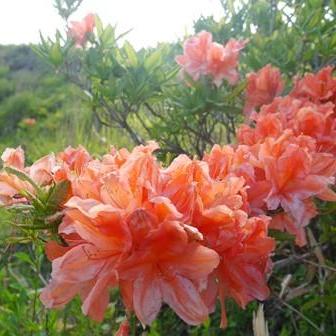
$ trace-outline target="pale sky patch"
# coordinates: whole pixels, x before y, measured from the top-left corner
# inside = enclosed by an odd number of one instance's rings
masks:
[[[73,20],[80,19],[89,12],[93,12],[99,15],[104,23],[117,24],[117,32],[121,33],[132,28],[127,38],[137,48],[151,46],[155,46],[157,42],[173,41],[182,37],[187,33],[192,33],[193,21],[197,20],[201,15],[207,16],[212,15],[218,20],[224,13],[219,0],[84,0],[80,10],[74,15]],[[53,0],[0,0],[3,3],[0,8],[0,44],[10,44],[33,43],[39,42],[39,29],[47,36],[52,36],[58,27],[63,29],[63,23],[53,6]]]

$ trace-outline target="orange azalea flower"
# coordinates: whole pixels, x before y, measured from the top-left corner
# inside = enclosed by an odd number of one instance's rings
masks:
[[[49,155],[42,158],[29,167],[25,167],[25,162],[24,153],[20,146],[16,149],[8,148],[5,150],[1,157],[5,166],[14,168],[24,173],[33,180],[36,184],[41,186],[48,185],[53,181],[53,171],[56,163],[54,155]],[[0,198],[4,205],[8,205],[15,203],[26,202],[26,199],[20,195],[22,191],[27,191],[33,195],[37,192],[29,182],[21,180],[18,176],[4,172],[0,173],[0,174]]]
[[[65,205],[67,210],[66,216],[59,228],[59,232],[67,243],[69,247],[62,247],[56,244],[48,244],[47,252],[53,261],[52,281],[43,291],[41,295],[42,302],[48,307],[62,307],[79,293],[83,301],[83,312],[98,321],[102,320],[108,303],[108,289],[117,285],[116,265],[122,256],[130,247],[129,231],[120,219],[119,215],[112,206],[103,204],[93,199],[82,200],[76,196],[70,199]]]
[[[284,212],[278,213],[273,216],[270,224],[270,228],[288,232],[295,236],[295,241],[298,246],[303,246],[307,244],[306,234],[305,231],[305,227],[309,224],[310,220],[316,216],[318,212],[312,200],[308,199],[303,202],[303,213],[299,223],[288,213]]]
[[[98,321],[103,319],[104,312],[107,306],[109,298],[108,295],[108,288],[117,284],[117,274],[113,270],[118,258],[112,255],[107,258],[106,253],[102,252],[90,243],[83,243],[72,248],[62,256],[53,261],[52,281],[42,292],[40,297],[45,306],[49,308],[56,307],[61,308],[78,294],[80,295],[83,301],[82,311]]]
[[[93,195],[95,191],[94,187],[99,181],[97,175],[98,167],[94,167],[98,163],[92,160],[85,148],[79,147],[78,149],[68,148],[63,152],[58,154],[57,157],[53,154],[45,156],[35,162],[29,167],[25,167],[24,156],[23,150],[20,147],[16,149],[7,148],[1,157],[5,165],[14,168],[23,172],[34,182],[41,187],[47,187],[54,183],[66,180],[71,182],[72,189],[76,189],[79,195]],[[0,196],[6,204],[26,201],[26,199],[18,197],[21,191],[27,190],[33,195],[37,192],[29,182],[20,180],[15,174],[9,174],[3,171],[0,175],[1,184],[0,191]],[[69,197],[73,194],[70,192]]]
[[[336,143],[335,139],[336,133],[336,122],[334,109],[334,105],[330,102],[322,104],[317,104],[306,101],[302,101],[288,96],[286,97],[276,98],[271,104],[262,106],[258,114],[255,113],[251,116],[255,123],[253,127],[245,124],[241,125],[237,133],[238,138],[240,143],[250,145],[263,142],[267,136],[275,137],[279,137],[286,129],[291,130],[298,136],[302,134],[310,136],[316,140],[317,146],[319,152],[328,152],[336,154]]]
[[[84,147],[80,146],[76,149],[69,146],[62,152],[61,152],[57,155],[57,159],[63,162],[67,166],[68,170],[72,171],[78,174],[79,174],[88,162],[92,160],[91,156],[90,155]]]
[[[307,209],[307,204],[311,208],[308,201],[314,196],[324,200],[335,201],[336,195],[329,187],[334,184],[334,176],[336,173],[334,156],[316,153],[312,149],[310,139],[303,136],[295,138],[290,133],[286,133],[279,139],[267,138],[264,143],[260,145],[259,150],[258,159],[263,169],[265,174],[264,178],[251,185],[248,191],[249,197],[251,204],[256,201],[252,198],[260,199],[256,202],[261,206],[264,200],[267,210],[276,210],[281,206],[294,222],[297,228],[296,231],[290,228],[290,232],[300,232],[300,238],[297,238],[301,245],[304,241],[301,228],[308,224],[309,220],[316,212]],[[313,163],[323,160],[326,162],[322,165],[317,165]]]
[[[68,210],[65,224],[60,226],[60,231],[71,248],[61,250],[56,245],[51,252],[49,245],[49,255],[59,256],[53,262],[52,282],[42,291],[41,301],[48,307],[62,307],[79,293],[83,301],[82,311],[97,321],[102,320],[108,303],[108,289],[117,285],[117,277],[116,266],[122,256],[130,247],[130,234],[128,229],[121,220],[120,216],[112,206],[103,204],[91,199],[83,200],[73,196],[66,205]]]
[[[224,79],[226,79],[230,85],[235,85],[239,79],[239,74],[237,70],[238,63],[239,57],[239,53],[246,45],[247,41],[241,41],[230,39],[226,45],[221,45],[217,43],[212,43],[209,49],[207,56],[207,74],[211,75],[213,79],[214,84],[219,87]]]
[[[245,144],[243,145],[251,146],[257,143],[259,139],[258,138],[254,128],[249,125],[245,124],[241,124],[238,128],[236,134],[237,139],[240,144]]]
[[[102,159],[102,163],[107,167],[111,166],[112,169],[116,169],[121,167],[126,161],[129,157],[130,153],[127,149],[123,148],[118,151],[112,146],[109,154],[104,155]]]
[[[19,147],[15,149],[11,148],[6,148],[2,155],[1,156],[4,166],[9,166],[15,168],[19,170],[23,170],[25,165],[25,159],[24,152],[21,147]]]
[[[100,163],[92,159],[89,153],[81,145],[75,149],[71,147],[66,148],[64,152],[58,153],[57,158],[58,164],[54,173],[54,178],[56,182],[67,180],[71,182],[71,189],[70,194],[79,196],[85,198],[90,198],[99,199],[100,174]]]
[[[249,184],[255,180],[255,164],[253,166],[253,160],[256,164],[257,160],[256,158],[253,159],[253,154],[250,147],[246,146],[239,146],[235,148],[229,145],[221,147],[218,145],[214,145],[209,154],[206,153],[202,159],[207,162],[209,166],[209,171],[212,178],[221,180],[226,178],[231,175],[244,177],[245,182]]]
[[[231,170],[230,174],[225,173],[225,168],[221,171],[212,164],[212,157],[220,157],[216,152],[221,150],[215,146],[211,156],[205,158],[211,165],[210,171],[217,176],[216,180],[210,177],[207,162],[193,161],[182,155],[175,159],[165,172],[170,177],[166,181],[163,191],[172,201],[179,211],[183,214],[183,218],[200,232],[205,245],[218,253],[220,257],[220,263],[208,280],[208,284],[203,296],[210,312],[214,310],[217,295],[222,303],[222,327],[226,327],[225,298],[230,297],[234,298],[238,304],[244,307],[246,303],[256,298],[264,299],[269,295],[265,277],[270,265],[269,256],[274,247],[274,241],[267,237],[267,229],[268,219],[264,218],[248,218],[246,211],[246,195],[244,179],[234,176],[233,171],[229,166],[233,164],[231,147],[224,147],[223,153],[228,153],[228,162],[223,164],[227,171]],[[252,238],[255,234],[259,237],[256,241]]]
[[[27,168],[26,169],[27,172],[34,182],[35,182],[39,185],[43,186],[44,185],[49,185],[54,181],[53,174],[54,170],[56,166],[56,160],[55,155],[51,154],[44,157],[43,157],[37,161],[31,166]]]
[[[26,202],[26,199],[21,195],[21,191],[26,190],[34,193],[32,186],[27,182],[22,181],[16,176],[12,175],[2,172],[0,175],[0,205],[11,205],[15,203],[21,203]]]
[[[208,316],[209,311],[201,295],[201,282],[206,281],[207,277],[218,264],[219,260],[216,252],[196,242],[189,242],[187,234],[178,221],[167,221],[161,223],[158,227],[147,234],[145,238],[135,251],[121,265],[119,269],[121,282],[120,284],[122,293],[127,305],[132,307],[140,321],[144,324],[150,324],[156,317],[163,302],[167,303],[183,320],[189,324],[196,325],[202,323]],[[145,224],[149,219],[144,214],[137,219],[138,225]]]
[[[0,205],[10,205],[14,203],[21,202],[25,202],[26,200],[24,197],[20,196],[20,192],[23,190],[33,191],[32,188],[28,182],[20,180],[17,176],[4,172],[0,172]],[[4,167],[11,167],[16,169],[22,171],[24,170],[25,162],[24,152],[21,147],[15,149],[11,148],[6,148],[1,157]]]
[[[24,118],[22,122],[27,126],[34,126],[36,123],[36,119],[34,118]]]
[[[77,235],[76,239],[71,241],[70,249],[58,248],[52,245],[48,246],[48,255],[58,257],[53,260],[53,270],[51,282],[43,292],[41,298],[48,307],[59,307],[72,299],[74,295],[81,294],[83,301],[83,311],[94,319],[101,320],[107,304],[106,297],[109,287],[119,284],[127,307],[134,310],[139,319],[145,324],[150,324],[160,310],[161,302],[167,302],[187,323],[198,324],[207,318],[208,310],[203,300],[198,283],[206,279],[219,262],[216,252],[190,239],[191,235],[181,220],[181,215],[169,200],[160,193],[161,188],[160,167],[151,152],[158,147],[153,142],[147,146],[140,146],[133,151],[117,171],[112,171],[101,176],[100,200],[72,197],[66,205],[66,222],[60,226],[60,232],[66,242],[70,235]],[[85,270],[81,279],[81,267],[90,268],[89,274]],[[79,260],[75,267],[70,260]],[[74,267],[78,270],[75,277],[73,271]]]
[[[227,327],[227,321],[225,312],[224,299],[231,296],[242,308],[245,308],[246,304],[255,299],[264,300],[269,296],[269,289],[265,278],[271,267],[271,262],[269,257],[275,247],[275,242],[272,238],[267,237],[269,217],[253,217],[248,219],[244,226],[243,231],[239,236],[225,235],[219,233],[220,239],[218,247],[222,252],[219,252],[223,259],[218,268],[217,274],[218,278],[218,287],[222,310],[222,314],[221,327]]]
[[[81,21],[73,21],[70,23],[71,25],[69,29],[69,34],[74,40],[77,47],[84,47],[86,43],[88,38],[88,34],[92,33],[94,29],[95,25],[95,15],[91,13],[90,13]]]
[[[294,87],[290,94],[293,97],[302,99],[306,98],[316,103],[331,102],[336,103],[336,79],[332,75],[334,69],[331,65],[322,69],[316,74],[309,74],[305,75],[302,79],[295,78],[295,82]]]
[[[275,97],[279,95],[282,91],[284,87],[284,84],[281,78],[280,70],[270,65],[266,65],[256,73],[252,73],[247,76],[247,81],[246,100],[244,110],[245,115],[249,116],[254,109],[254,108],[262,106],[262,105],[271,103]]]
[[[185,41],[184,46],[184,54],[176,57],[176,62],[182,67],[183,71],[190,75],[195,81],[199,79],[201,75],[205,75],[207,72],[207,54],[212,42],[212,34],[206,31],[202,31],[195,36],[190,38]]]
[[[191,76],[196,81],[203,75],[209,75],[216,86],[220,86],[224,79],[228,81],[230,85],[235,85],[239,78],[239,74],[237,70],[239,55],[240,50],[244,48],[247,42],[248,41],[240,41],[232,39],[224,46],[215,42],[212,42],[212,34],[203,30],[197,35],[186,40],[184,44],[184,54],[176,57],[176,62],[181,66],[183,71]]]

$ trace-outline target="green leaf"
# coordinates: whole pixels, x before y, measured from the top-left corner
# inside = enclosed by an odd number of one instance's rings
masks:
[[[327,305],[328,305],[333,308],[336,307],[336,296],[334,295],[329,295],[331,296],[316,297],[309,301],[303,304],[301,308],[302,308],[303,311],[309,311],[318,304],[324,303],[322,304]]]
[[[19,224],[15,225],[15,226],[22,229],[33,230],[45,230],[50,229],[50,226],[48,225],[44,225],[38,224],[40,225],[34,224],[35,225],[22,224]]]
[[[126,54],[127,58],[128,64],[134,67],[136,67],[138,64],[138,60],[136,52],[131,44],[127,41],[124,44],[123,48]]]
[[[66,180],[55,185],[55,186],[52,190],[47,203],[47,207],[50,209],[56,209],[60,207],[66,200],[69,193],[70,187],[70,182]]]
[[[105,48],[110,48],[115,46],[115,32],[114,28],[110,25],[108,25],[101,33],[99,38],[101,46]]]
[[[29,182],[38,192],[41,192],[41,190],[39,186],[25,173],[14,168],[10,167],[5,167],[4,169],[7,173],[12,174],[16,176],[22,180],[25,181]]]
[[[49,53],[49,57],[52,64],[56,66],[60,66],[63,62],[63,57],[60,45],[58,43],[54,43],[50,49]]]
[[[35,208],[31,205],[27,204],[23,204],[17,203],[19,204],[15,204],[8,206],[6,206],[6,209],[10,210],[14,210],[25,211],[32,210]]]
[[[145,68],[150,71],[151,70],[157,67],[161,61],[161,59],[162,51],[159,49],[153,52],[145,59],[144,64]]]
[[[8,264],[8,260],[10,257],[12,253],[9,244],[6,248],[1,250],[0,259],[0,270],[6,265]]]
[[[33,266],[35,266],[32,260],[28,254],[24,252],[17,252],[16,254],[15,252],[15,257],[19,259],[19,260],[23,262],[28,263]]]
[[[103,31],[104,31],[102,22],[98,15],[95,15],[95,23],[97,31],[98,38],[100,39],[103,33]]]

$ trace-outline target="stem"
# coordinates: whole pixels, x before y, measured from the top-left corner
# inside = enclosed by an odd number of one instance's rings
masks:
[[[280,299],[278,299],[280,303],[287,307],[289,309],[294,312],[308,323],[315,329],[316,329],[319,334],[323,335],[323,334],[318,326],[312,321],[302,313],[294,307],[286,302]]]

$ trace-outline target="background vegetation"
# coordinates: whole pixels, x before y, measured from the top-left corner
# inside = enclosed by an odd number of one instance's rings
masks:
[[[65,55],[60,45],[61,57],[72,59],[67,71],[61,71],[57,57],[51,57],[52,47],[57,41],[36,49],[38,56],[29,46],[0,46],[0,149],[21,145],[27,150],[29,162],[49,152],[62,149],[66,146],[82,144],[97,154],[107,149],[110,144],[131,147],[145,139],[155,139],[165,146],[162,155],[167,161],[180,152],[199,155],[215,141],[221,143],[228,141],[227,120],[217,119],[225,115],[237,124],[243,119],[238,112],[242,106],[242,87],[230,101],[225,90],[209,89],[207,81],[192,89],[166,85],[168,79],[178,71],[173,57],[182,52],[180,40],[175,44],[161,44],[154,48],[136,52],[130,44],[124,44],[119,55],[107,61],[104,52],[116,32],[105,27],[100,37],[104,48],[96,48],[84,55],[80,54]],[[211,17],[201,18],[194,23],[195,33],[203,30],[212,31],[215,40],[223,42],[231,38],[249,38],[249,43],[242,54],[240,70],[243,75],[270,63],[280,68],[288,82],[293,75],[318,70],[326,64],[336,64],[336,4],[334,0],[299,0],[277,1],[245,0],[239,1],[222,0],[223,18],[218,22]],[[271,283],[272,295],[265,303],[265,312],[271,335],[336,335],[336,270],[335,266],[336,234],[334,207],[330,206],[310,227],[310,244],[304,248],[298,248],[291,243],[288,236],[277,233],[278,247]],[[110,306],[103,324],[96,324],[81,314],[79,301],[72,302],[64,311],[47,311],[38,300],[39,290],[47,280],[50,265],[43,257],[42,246],[27,244],[23,241],[15,245],[7,239],[11,235],[10,214],[1,211],[0,253],[0,335],[111,335],[123,317],[118,299]],[[244,312],[232,302],[229,306],[229,326],[225,332],[217,329],[219,317],[216,313],[202,327],[188,327],[169,310],[164,310],[157,321],[146,332],[148,336],[167,335],[252,335],[252,313],[258,304],[250,304]],[[204,126],[204,114],[209,123],[224,124],[222,133],[217,125],[214,140],[209,135],[211,128],[205,129],[201,141],[198,132]],[[91,68],[90,76],[73,76],[78,61]],[[102,102],[107,103],[107,109],[101,109]],[[123,118],[115,118],[114,111]],[[137,325],[137,336],[142,331]],[[83,93],[85,88],[91,95]]]

